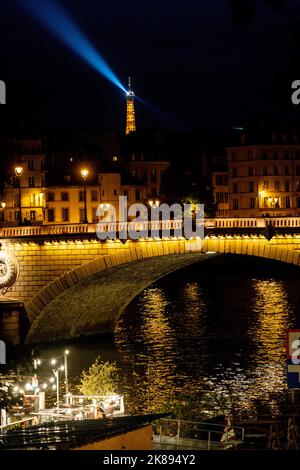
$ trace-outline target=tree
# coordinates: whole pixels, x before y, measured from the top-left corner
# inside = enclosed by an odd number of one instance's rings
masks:
[[[106,362],[101,361],[99,357],[96,360],[88,370],[83,371],[80,380],[79,391],[84,395],[99,395],[104,396],[116,393],[117,388],[118,376],[118,369],[115,362],[114,363]]]
[[[11,385],[1,385],[0,383],[0,409],[7,409],[11,407],[12,406],[22,403],[23,399],[19,392],[15,392],[13,386]]]

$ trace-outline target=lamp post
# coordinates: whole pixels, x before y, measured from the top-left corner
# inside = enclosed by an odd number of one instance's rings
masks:
[[[84,184],[84,218],[83,223],[87,224],[88,223],[87,212],[87,198],[86,181],[89,174],[89,170],[87,169],[82,169],[81,172],[81,176],[83,180]]]
[[[68,362],[69,350],[66,349],[63,354],[64,355],[61,355],[56,358],[51,359],[50,363],[52,366],[56,365],[58,360],[62,358],[64,358],[64,365],[62,365],[56,370],[63,371],[64,371],[65,377],[64,384],[65,382],[65,392],[66,396],[69,392],[68,383]]]
[[[65,381],[65,391],[67,395],[69,393],[68,386],[68,359],[69,351],[67,350],[65,350],[64,355],[64,363]]]
[[[21,225],[22,225],[22,212],[21,193],[21,177],[23,173],[23,167],[19,165],[15,167],[15,174],[18,180],[19,196],[19,205],[18,224]]]

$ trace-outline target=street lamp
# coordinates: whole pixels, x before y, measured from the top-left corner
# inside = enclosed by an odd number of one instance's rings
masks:
[[[21,177],[23,173],[23,167],[19,165],[17,165],[14,170],[15,170],[15,174],[18,180],[19,196],[19,205],[18,224],[21,225],[22,225],[22,214],[21,195]]]
[[[89,173],[89,170],[84,168],[84,169],[81,170],[81,176],[83,180],[84,184],[84,218],[83,223],[87,224],[88,223],[87,214],[87,196],[86,185],[86,181],[88,177]]]
[[[65,381],[65,389],[67,395],[69,393],[68,386],[68,360],[69,350],[65,350],[64,353],[64,363]]]
[[[62,371],[64,371],[65,377],[65,382],[64,380],[65,386],[65,393],[67,394],[69,393],[68,384],[68,362],[69,350],[65,349],[64,354],[56,358],[51,359],[50,364],[53,366],[57,364],[57,360],[63,357],[64,359],[64,365],[58,366],[57,365],[57,370]]]

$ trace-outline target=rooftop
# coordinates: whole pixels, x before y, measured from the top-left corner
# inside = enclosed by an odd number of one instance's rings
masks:
[[[46,449],[53,446],[59,448],[70,449],[93,443],[107,438],[125,433],[148,425],[152,422],[165,416],[165,414],[146,414],[148,415],[126,416],[94,420],[49,422],[41,425],[13,431],[9,431],[5,434],[0,436],[0,450],[27,449]]]

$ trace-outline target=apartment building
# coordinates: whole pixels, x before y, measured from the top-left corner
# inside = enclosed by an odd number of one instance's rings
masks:
[[[291,143],[283,136],[280,140],[274,135],[271,143],[267,145],[261,144],[243,145],[227,148],[228,182],[228,189],[229,207],[225,211],[225,215],[233,217],[288,216],[295,216],[300,215],[300,146],[296,135],[293,140]]]
[[[11,158],[12,164],[8,170],[9,174],[8,184],[6,186],[3,200],[5,204],[5,208],[2,214],[2,220],[9,224],[16,224],[20,219],[24,223],[43,223],[45,216],[45,210],[46,206],[45,197],[45,180],[46,176],[45,165],[45,153],[43,147],[43,143],[41,139],[17,139],[12,142],[12,153]],[[20,194],[21,196],[21,206],[20,203]]]

